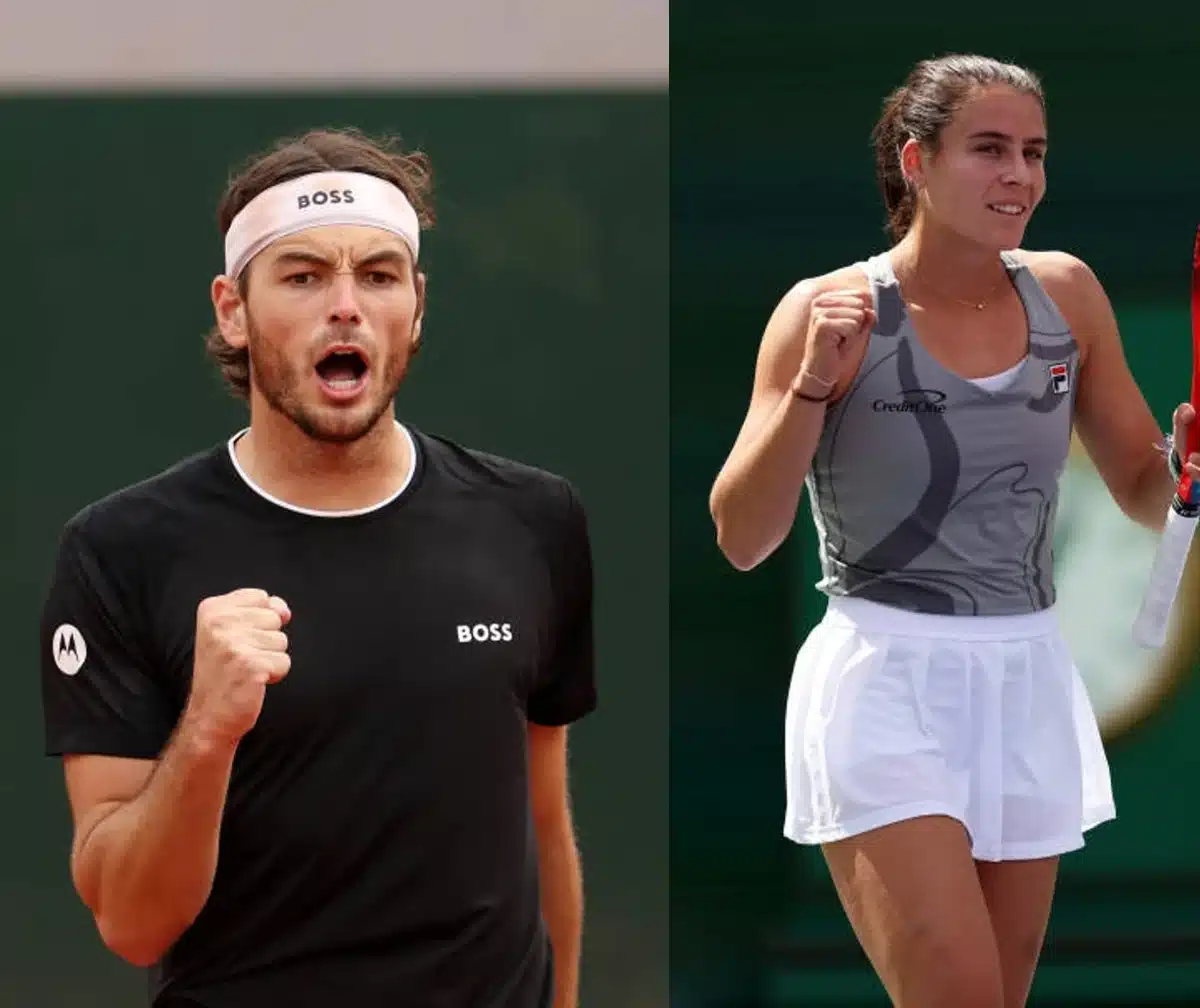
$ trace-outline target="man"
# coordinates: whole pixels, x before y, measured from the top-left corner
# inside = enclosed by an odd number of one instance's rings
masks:
[[[211,285],[217,325],[207,344],[230,386],[249,401],[250,426],[220,446],[85,508],[66,525],[42,622],[43,688],[48,752],[62,756],[75,828],[72,879],[109,949],[150,971],[153,1008],[333,1008],[575,1008],[582,898],[566,781],[566,726],[594,708],[591,556],[584,513],[570,484],[552,474],[463,448],[397,423],[392,399],[420,342],[426,281],[418,266],[420,229],[431,224],[428,162],[349,132],[316,132],[278,146],[232,182],[219,210],[227,268]]]

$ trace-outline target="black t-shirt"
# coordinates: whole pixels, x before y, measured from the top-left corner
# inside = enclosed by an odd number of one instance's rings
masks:
[[[379,508],[334,516],[306,513],[269,499],[242,476],[225,444],[84,509],[66,526],[41,627],[47,751],[154,759],[167,743],[189,694],[197,605],[204,598],[252,586],[283,597],[290,606],[288,677],[268,689],[260,719],[239,745],[229,788],[213,891],[198,918],[150,974],[153,1006],[340,1008],[549,1008],[553,957],[540,911],[537,848],[528,798],[527,722],[558,726],[579,719],[594,707],[591,551],[584,512],[570,484],[554,475],[413,431],[415,465],[407,487]]]

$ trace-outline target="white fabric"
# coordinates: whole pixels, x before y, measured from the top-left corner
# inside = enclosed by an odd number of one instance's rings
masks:
[[[788,698],[785,729],[787,804],[784,835],[802,845],[829,842],[916,816],[944,813],[961,821],[970,833],[973,856],[980,861],[1015,860],[1057,855],[1083,846],[1083,832],[1115,816],[1108,765],[1092,707],[1052,610],[1012,617],[965,617],[916,614],[858,599],[835,598],[798,653]]]
[[[415,209],[397,186],[370,174],[350,172],[320,172],[305,175],[265,190],[248,203],[235,217],[225,236],[225,274],[235,279],[254,256],[275,241],[309,228],[330,225],[360,225],[376,227],[398,235],[408,245],[415,263],[419,250],[419,221]]]
[[[982,389],[991,393],[1001,392],[1014,383],[1027,358],[1023,358],[1018,363],[1003,371],[992,375],[968,379],[973,384]]]

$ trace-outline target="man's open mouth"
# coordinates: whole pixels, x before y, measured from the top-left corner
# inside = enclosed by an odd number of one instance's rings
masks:
[[[329,389],[336,392],[351,392],[358,389],[364,382],[368,369],[368,363],[364,354],[358,348],[346,346],[332,348],[317,363],[316,370],[321,382]]]

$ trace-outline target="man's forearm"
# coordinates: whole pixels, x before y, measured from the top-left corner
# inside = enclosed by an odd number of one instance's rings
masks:
[[[556,978],[554,1008],[577,1008],[583,908],[583,890],[581,864],[571,825],[568,821],[539,829],[538,839],[543,913],[553,946]]]
[[[220,829],[235,750],[207,742],[186,727],[180,728],[139,796],[113,809],[76,841],[72,870],[81,896],[91,909],[106,945],[129,962],[143,966],[157,962],[196,917],[209,897],[217,863]]]

